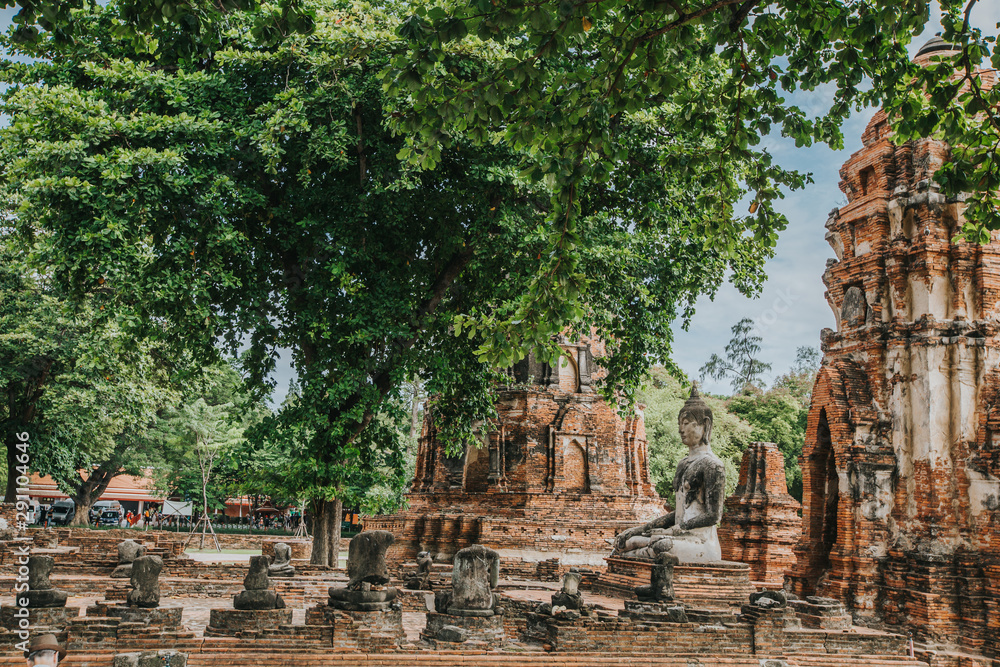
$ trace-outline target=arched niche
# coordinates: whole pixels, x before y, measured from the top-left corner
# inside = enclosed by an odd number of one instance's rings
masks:
[[[565,491],[571,493],[589,493],[589,465],[585,446],[576,439],[564,441],[563,456],[563,481]]]

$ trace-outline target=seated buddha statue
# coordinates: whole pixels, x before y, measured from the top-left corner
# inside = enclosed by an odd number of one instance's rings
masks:
[[[725,488],[725,471],[723,462],[712,452],[710,445],[712,413],[695,386],[679,414],[678,423],[681,440],[689,449],[688,455],[679,462],[674,479],[676,510],[644,524],[625,531],[617,536],[613,555],[652,559],[662,553],[671,553],[682,563],[700,563],[721,560],[721,549],[717,534],[717,526],[722,516]]]

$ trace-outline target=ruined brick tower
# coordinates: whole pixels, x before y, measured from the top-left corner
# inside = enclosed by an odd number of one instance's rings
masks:
[[[952,241],[962,224],[963,202],[944,199],[931,177],[949,155],[949,146],[933,139],[893,145],[885,113],[877,112],[863,134],[863,147],[842,166],[840,187],[850,202],[829,216],[827,239],[836,253],[823,276],[838,328],[822,332],[823,362],[814,388],[803,457],[803,533],[788,580],[795,593],[827,595],[845,601],[857,619],[911,627],[919,638],[957,642],[995,655],[1000,652],[1000,359],[1000,235],[986,246]],[[919,64],[950,49],[939,38],[924,46],[915,59]],[[983,71],[983,85],[993,86],[996,71]]]
[[[559,557],[562,565],[601,565],[610,548],[607,542],[619,532],[663,512],[663,506],[650,483],[646,437],[642,412],[623,420],[592,388],[595,355],[603,355],[603,343],[583,339],[579,344],[561,343],[564,355],[556,367],[541,363],[529,357],[514,367],[510,386],[499,387],[498,418],[480,448],[468,448],[460,456],[448,457],[434,425],[432,406],[426,412],[418,448],[415,476],[407,498],[411,509],[396,515],[365,520],[366,528],[391,530],[397,537],[389,556],[411,558],[424,549],[440,560],[450,559],[457,550],[477,542],[500,552],[506,572],[521,567],[529,574],[534,564]]]

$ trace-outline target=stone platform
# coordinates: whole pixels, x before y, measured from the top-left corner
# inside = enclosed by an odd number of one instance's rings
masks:
[[[715,561],[711,563],[679,565],[674,567],[674,589],[676,599],[688,606],[713,611],[729,610],[736,614],[754,590],[750,577],[751,570],[748,564],[727,561]],[[653,562],[649,560],[613,556],[606,558],[607,571],[599,576],[592,589],[595,593],[627,599],[634,598],[634,587],[649,585]]]
[[[87,616],[117,618],[126,623],[140,623],[165,630],[176,630],[180,628],[183,609],[179,607],[166,608],[162,607],[153,608],[131,607],[99,601],[87,608]]]
[[[28,608],[28,620],[32,629],[42,627],[60,629],[64,629],[68,626],[72,619],[80,616],[81,607],[71,606],[66,607]],[[0,626],[8,630],[13,630],[17,628],[20,619],[14,615],[20,610],[12,606],[3,606],[0,610]]]
[[[420,638],[438,649],[466,649],[475,647],[493,650],[501,648],[506,642],[503,615],[499,614],[488,616],[459,616],[428,611],[425,629],[421,633]]]
[[[209,623],[204,632],[205,636],[242,636],[248,634],[255,634],[268,629],[276,629],[283,625],[292,625],[293,610],[289,608],[265,610],[243,610],[228,608],[217,608],[211,610]]]
[[[370,611],[355,611],[336,609],[324,604],[309,608],[306,612],[305,626],[332,626],[332,641],[334,648],[352,651],[374,652],[395,651],[404,643],[406,638],[403,626],[402,611],[397,603],[386,610]]]

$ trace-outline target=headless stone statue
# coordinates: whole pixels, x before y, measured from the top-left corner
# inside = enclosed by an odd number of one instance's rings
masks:
[[[54,559],[49,556],[29,556],[28,561],[28,582],[29,590],[18,594],[18,596],[28,598],[28,608],[42,608],[65,607],[68,595],[63,591],[54,588],[49,580],[49,576],[54,566]]]
[[[163,560],[158,556],[142,556],[135,559],[132,564],[130,582],[133,588],[127,595],[127,607],[155,608],[159,606],[160,591],[158,578],[163,566]]]
[[[396,596],[397,589],[390,587],[373,590],[373,586],[384,586],[390,579],[385,558],[386,549],[394,542],[394,535],[387,531],[362,531],[350,541],[347,568],[349,582],[346,588],[330,587],[329,592],[329,606],[336,608],[357,611],[375,611],[387,609]]]
[[[429,552],[422,551],[417,554],[417,571],[416,575],[408,580],[405,587],[410,590],[432,590],[430,579],[431,568],[433,560]]]
[[[635,587],[635,592],[639,602],[655,602],[660,603],[674,601],[673,575],[674,566],[678,564],[678,558],[672,554],[664,552],[657,555],[654,566],[651,572],[651,585]]]
[[[131,539],[128,539],[118,544],[117,551],[119,563],[110,576],[113,578],[130,578],[133,562],[137,558],[145,555],[145,547]]]
[[[267,570],[268,576],[279,577],[292,577],[295,573],[295,568],[290,564],[291,556],[291,549],[289,545],[285,543],[276,543],[274,546],[274,561],[268,566]]]
[[[258,610],[285,609],[285,604],[280,596],[276,592],[269,590],[270,584],[268,576],[268,569],[269,559],[265,556],[253,556],[250,560],[249,570],[244,580],[244,590],[234,596],[234,608],[240,610]]]
[[[437,608],[438,612],[459,616],[490,616],[494,614],[495,600],[491,590],[498,584],[499,568],[499,554],[493,550],[481,545],[474,545],[456,552],[452,577],[452,588],[450,595],[441,597]]]
[[[625,531],[616,538],[614,554],[622,556],[651,559],[662,553],[674,554],[680,563],[701,563],[721,560],[721,549],[717,534],[717,526],[722,516],[725,487],[725,472],[723,462],[711,451],[710,440],[712,424],[712,413],[695,388],[678,415],[679,430],[682,441],[689,449],[689,454],[678,465],[675,475],[676,510],[646,524]]]
[[[571,570],[563,576],[563,585],[560,592],[552,596],[551,601],[552,607],[562,607],[573,610],[580,610],[583,606],[582,596],[579,592],[579,585],[582,579],[582,575],[578,571]]]

